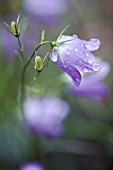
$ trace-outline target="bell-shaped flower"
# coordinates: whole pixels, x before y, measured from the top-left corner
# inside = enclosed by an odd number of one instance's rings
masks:
[[[37,162],[28,162],[30,163],[26,163],[22,165],[21,164],[20,170],[44,170],[44,169],[43,165]]]
[[[63,131],[64,131],[63,127],[62,122],[67,116],[69,112],[69,106],[67,102],[62,100],[58,98],[52,97],[44,97],[40,98],[36,97],[30,97],[25,100],[23,109],[24,115],[25,125],[35,132],[36,133],[41,136],[56,137],[62,135]]]
[[[65,72],[69,74],[72,78],[77,86],[80,84],[81,80],[81,73],[84,72],[91,72],[98,71],[99,69],[99,64],[92,52],[93,51],[97,50],[100,46],[101,43],[100,40],[96,39],[92,39],[88,41],[82,40],[77,37],[77,35],[70,36],[64,35],[63,35],[59,37],[56,42],[56,46],[53,46],[53,49],[50,55],[50,59],[59,67]]]
[[[79,87],[75,86],[75,85],[71,80],[68,84],[68,86],[72,95],[83,97],[95,99],[95,100],[100,101],[104,99],[109,93],[108,87],[107,86],[103,81],[103,80],[108,74],[110,70],[110,66],[109,63],[105,62],[102,62],[101,66],[100,64],[100,70],[97,72],[85,75],[84,73],[81,83]]]

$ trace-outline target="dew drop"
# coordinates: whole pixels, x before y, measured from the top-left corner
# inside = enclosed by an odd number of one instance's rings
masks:
[[[57,51],[56,53],[56,49],[55,51],[54,49],[52,53],[50,53],[50,57],[51,61],[56,62],[57,62],[58,56]]]
[[[68,50],[66,50],[66,54],[69,55],[70,55],[70,51]]]
[[[88,72],[88,69],[86,67],[82,70],[85,72]]]
[[[76,83],[75,81],[76,86],[79,86],[80,82],[80,81],[77,77],[76,79]]]
[[[86,53],[87,58],[89,54],[86,52]]]
[[[91,63],[93,62],[91,58],[89,58],[88,61],[89,64],[93,64]]]
[[[86,48],[90,51],[94,51],[95,49],[96,48],[90,45],[86,45]]]
[[[78,52],[78,48],[75,48],[75,51]]]
[[[90,42],[89,40],[85,46],[89,51],[93,51],[97,50],[100,46],[101,43],[100,40],[96,39],[90,39]]]
[[[73,36],[74,38],[78,38],[78,37],[75,33]]]
[[[69,53],[71,52],[66,52],[67,55],[71,54]]]
[[[101,40],[95,39],[97,38],[93,38],[89,40],[92,42],[99,42]]]
[[[99,69],[99,63],[94,63],[92,67],[92,68],[94,71],[98,71]]]

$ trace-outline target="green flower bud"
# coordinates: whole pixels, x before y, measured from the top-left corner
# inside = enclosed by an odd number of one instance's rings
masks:
[[[12,21],[10,26],[11,30],[14,35],[14,36],[19,37],[20,35],[20,31],[19,31],[17,23],[14,21]]]
[[[40,56],[36,56],[35,59],[35,64],[34,68],[38,70],[39,71],[41,71],[43,67],[43,60]]]

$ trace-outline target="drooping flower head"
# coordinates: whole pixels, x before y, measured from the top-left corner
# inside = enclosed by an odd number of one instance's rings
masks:
[[[90,98],[100,101],[104,99],[109,93],[108,87],[107,86],[103,81],[103,80],[108,74],[110,70],[110,66],[109,63],[105,62],[101,62],[103,63],[100,66],[100,70],[98,72],[90,73],[92,74],[83,75],[83,77],[81,83],[79,87],[76,87],[74,83],[71,81],[69,81],[68,86],[71,93],[72,94],[76,96]]]
[[[44,97],[40,98],[36,97],[29,97],[31,98],[27,98],[24,103],[24,109],[23,107],[24,114],[25,124],[35,132],[39,135],[44,136],[55,137],[59,136],[63,133],[63,129],[62,122],[67,116],[69,112],[69,107],[68,103],[60,99],[53,97]]]
[[[99,64],[92,52],[93,51],[97,50],[100,46],[100,40],[96,39],[91,39],[90,41],[82,40],[76,35],[71,36],[63,35],[59,37],[55,43],[55,47],[53,43],[53,47],[54,46],[52,51],[50,55],[50,59],[59,67],[65,72],[69,74],[72,78],[77,86],[80,84],[81,80],[81,73],[84,72],[91,72],[98,71],[99,69]]]
[[[20,169],[21,170],[44,170],[43,164],[42,166],[40,163],[36,162],[29,162],[31,163],[26,163],[21,166]]]

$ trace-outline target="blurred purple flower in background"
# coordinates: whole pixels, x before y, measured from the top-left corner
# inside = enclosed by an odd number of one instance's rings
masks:
[[[108,75],[108,74],[110,70],[110,66],[109,63],[105,62],[101,62],[103,63],[100,66],[100,70],[98,72],[92,73],[88,75],[83,75],[83,77],[81,83],[79,87],[76,87],[72,81],[68,84],[68,86],[70,90],[70,91],[73,95],[83,97],[95,99],[95,100],[100,101],[104,99],[108,94],[109,92],[108,88],[104,82],[101,81]]]
[[[27,29],[27,31],[25,34],[25,30],[21,30],[24,32],[22,32],[22,36],[20,36],[20,40],[22,45],[23,45],[23,52],[25,57],[29,57],[29,54],[30,56],[33,50],[34,50],[37,45],[39,40],[39,36],[37,26],[37,24],[33,23],[31,24],[33,25],[27,24],[24,29]],[[5,29],[1,29],[0,31],[1,35],[1,40],[2,40],[1,44],[2,50],[4,55],[7,60],[11,60],[15,58],[16,56],[17,58],[17,52],[19,52],[19,46],[17,38],[10,33],[6,30]]]
[[[25,57],[29,57],[32,53],[36,47],[40,40],[39,31],[38,27],[37,29],[37,24],[35,23],[31,23],[33,24],[28,23],[27,28],[27,32],[26,30],[22,43],[23,41],[24,47],[24,53]]]
[[[97,50],[100,46],[101,43],[100,40],[96,39],[92,39],[89,41],[82,40],[77,37],[77,35],[69,36],[62,35],[62,36],[58,38],[57,42],[59,43],[64,41],[68,41],[66,42],[65,42],[58,47],[54,47],[50,55],[50,59],[54,62],[55,62],[57,66],[61,68],[64,72],[68,73],[72,78],[77,86],[80,84],[81,80],[81,73],[84,72],[91,72],[98,71],[99,69],[99,64],[97,60],[91,51],[93,51]],[[58,52],[57,53],[56,48],[58,48]]]
[[[62,122],[67,116],[69,112],[69,107],[68,103],[60,99],[53,97],[45,97],[41,98],[35,97],[30,97],[25,100],[23,111],[24,111],[25,126],[26,125],[34,131],[41,136],[57,137],[58,136],[62,135],[64,130],[63,127]]]
[[[5,30],[1,30],[1,34],[2,44],[1,43],[2,47],[2,48],[5,58],[8,60],[14,59],[16,55],[15,51],[18,50],[19,47],[18,46],[17,38],[12,35],[12,34],[8,32],[4,29]]]
[[[48,0],[44,1],[40,0],[24,0],[23,9],[29,14],[38,20],[42,21],[48,24],[51,23],[57,23],[55,22],[59,19],[60,15],[65,13],[68,9],[71,3],[71,0],[69,3],[69,0]]]
[[[40,163],[34,162],[30,162],[32,163],[27,163],[23,164],[20,168],[20,170],[44,170],[43,164],[42,166]]]
[[[6,29],[10,30],[10,27],[11,22],[16,20],[17,18],[17,16],[10,16],[6,18],[2,18],[1,21],[2,25],[4,22],[6,23],[10,26],[8,28],[5,24],[3,26],[5,27],[1,27],[0,32],[1,38],[0,36],[1,40],[1,46],[3,54],[5,59],[9,61],[15,58],[16,54],[16,51],[19,50],[18,40],[17,39],[13,34],[6,30]]]

